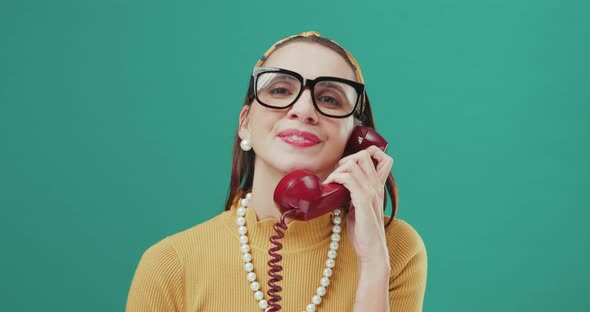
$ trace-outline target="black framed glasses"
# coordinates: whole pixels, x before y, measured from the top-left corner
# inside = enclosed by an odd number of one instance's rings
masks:
[[[252,74],[253,80],[253,88],[254,96],[260,104],[266,107],[278,109],[284,109],[294,104],[299,98],[306,87],[309,88],[312,95],[312,101],[317,111],[326,116],[334,118],[344,118],[353,114],[358,109],[360,111],[362,107],[362,96],[364,92],[364,85],[358,82],[337,77],[322,76],[315,79],[306,79],[296,72],[280,68],[266,67],[254,67]]]

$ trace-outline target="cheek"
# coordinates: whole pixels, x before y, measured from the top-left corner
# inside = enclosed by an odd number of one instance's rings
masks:
[[[335,146],[336,145],[344,149],[345,146],[354,128],[354,124],[353,120],[347,120],[345,121],[340,121],[336,120],[337,122],[332,125],[329,129],[328,134],[329,132],[329,140],[333,142]]]
[[[266,135],[273,132],[274,128],[278,121],[282,116],[278,110],[271,110],[261,106],[261,105],[253,102],[253,106],[251,110],[250,123],[250,130],[252,135],[257,137],[262,135]]]

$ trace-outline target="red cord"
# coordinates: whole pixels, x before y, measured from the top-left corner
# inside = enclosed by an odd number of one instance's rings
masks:
[[[275,223],[273,227],[276,233],[276,235],[271,236],[269,240],[275,247],[270,248],[268,252],[272,259],[268,261],[269,270],[268,275],[272,278],[267,282],[270,287],[267,293],[270,298],[267,302],[271,308],[266,310],[268,311],[275,312],[281,310],[281,306],[279,303],[282,298],[278,293],[282,291],[282,288],[277,283],[283,279],[279,272],[284,268],[277,263],[282,260],[282,256],[278,253],[282,248],[282,244],[278,241],[285,236],[281,229],[286,230],[287,226],[285,219],[288,215],[292,214],[296,210],[289,210],[282,215],[280,221]]]

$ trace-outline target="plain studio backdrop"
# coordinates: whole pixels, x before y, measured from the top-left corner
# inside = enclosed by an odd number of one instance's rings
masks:
[[[491,0],[477,1],[242,1],[226,2],[121,0],[83,1],[0,1],[0,311],[123,311],[132,277],[143,252],[157,241],[213,217],[223,210],[230,172],[232,144],[252,65],[277,39],[313,29],[347,47],[361,64],[379,132],[391,143],[388,152],[394,159],[393,172],[399,187],[399,217],[412,225],[424,239],[428,254],[428,278],[424,311],[590,311],[590,249],[589,204],[585,196],[589,187],[590,23],[588,1]]]

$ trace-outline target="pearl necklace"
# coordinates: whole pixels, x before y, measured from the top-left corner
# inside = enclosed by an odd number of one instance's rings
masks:
[[[241,244],[240,249],[242,253],[242,258],[245,263],[244,268],[247,273],[246,277],[250,283],[250,289],[254,292],[254,296],[258,303],[259,308],[269,312],[268,302],[264,298],[264,294],[260,289],[260,285],[257,281],[249,245],[248,240],[246,222],[245,216],[248,203],[251,197],[251,193],[247,193],[245,197],[240,201],[241,205],[237,210],[237,215],[236,222],[238,226],[239,239]],[[326,288],[330,283],[330,278],[333,272],[332,269],[335,265],[336,252],[339,246],[341,227],[341,211],[337,209],[332,212],[332,221],[333,225],[332,229],[331,242],[329,246],[328,257],[326,263],[326,267],[323,271],[323,276],[320,280],[320,286],[317,288],[316,293],[312,298],[312,302],[306,306],[306,311],[311,312],[316,311],[316,307],[321,303],[322,298],[327,292]]]

